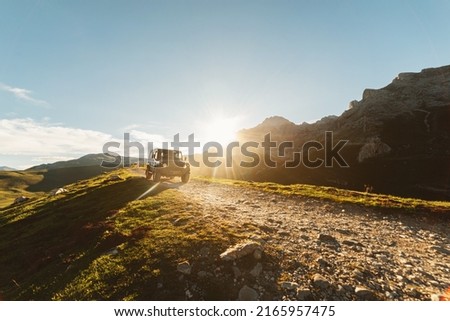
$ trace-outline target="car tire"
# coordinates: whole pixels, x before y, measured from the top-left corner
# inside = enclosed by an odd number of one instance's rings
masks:
[[[184,174],[181,178],[182,182],[184,183],[188,183],[190,178],[190,173],[188,172]]]

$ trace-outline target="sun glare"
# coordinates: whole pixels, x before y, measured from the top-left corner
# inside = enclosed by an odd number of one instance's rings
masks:
[[[236,139],[236,134],[238,130],[238,122],[237,118],[221,118],[217,117],[210,120],[205,123],[205,139],[209,142],[213,141],[222,144],[227,144]]]

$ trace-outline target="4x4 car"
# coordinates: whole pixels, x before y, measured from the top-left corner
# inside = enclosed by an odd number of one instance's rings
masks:
[[[150,155],[148,163],[146,169],[146,179],[152,179],[156,182],[160,181],[161,177],[167,177],[171,178],[179,176],[183,183],[188,183],[190,176],[190,165],[183,156],[181,151],[176,150],[162,149],[157,148],[153,150]]]

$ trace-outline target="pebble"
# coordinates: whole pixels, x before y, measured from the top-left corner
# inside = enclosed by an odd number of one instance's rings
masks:
[[[347,240],[342,241],[342,244],[349,246],[356,246],[363,247],[363,245],[359,242],[355,240],[351,239],[347,239]]]
[[[330,267],[331,265],[330,263],[322,258],[319,258],[315,261],[322,267]]]
[[[191,272],[192,267],[188,261],[186,261],[179,263],[177,266],[177,271],[183,273],[181,274],[189,275]]]
[[[318,235],[318,239],[320,242],[331,243],[338,243],[337,239],[330,235],[326,234],[320,234]]]
[[[236,279],[242,276],[242,274],[239,268],[235,266],[233,266],[232,269],[234,276]]]
[[[251,275],[256,278],[260,275],[263,269],[262,264],[258,262],[255,266],[250,272]]]
[[[289,290],[293,290],[297,289],[299,285],[297,284],[298,283],[285,281],[280,284],[280,285],[282,289]]]
[[[331,285],[330,283],[326,278],[319,274],[315,274],[313,277],[313,285],[316,287],[323,289],[327,289]]]
[[[262,257],[262,251],[260,249],[256,249],[253,254],[253,255],[256,260],[260,260]]]
[[[305,288],[299,288],[297,291],[297,299],[303,301],[307,300],[311,300],[312,298],[312,294],[310,290]]]
[[[355,289],[355,293],[358,298],[358,299],[365,300],[375,300],[376,298],[375,294],[370,290],[362,286],[357,286]]]
[[[438,252],[446,255],[450,255],[450,250],[447,249],[443,247],[437,246],[431,246],[430,249],[436,251],[434,252]]]

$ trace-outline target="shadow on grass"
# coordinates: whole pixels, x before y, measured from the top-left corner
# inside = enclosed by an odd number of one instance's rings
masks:
[[[91,189],[81,190],[76,193],[64,197],[49,201],[30,209],[33,213],[19,220],[6,224],[0,228],[0,267],[0,294],[6,299],[14,300],[19,299],[24,300],[35,299],[46,300],[51,299],[51,295],[76,276],[77,272],[87,266],[96,257],[106,250],[104,246],[98,246],[102,235],[110,228],[107,219],[113,216],[128,203],[134,200],[149,187],[149,182],[143,178],[132,178],[126,180]],[[77,265],[78,271],[70,271],[70,261],[83,257]],[[111,238],[111,247],[115,246],[117,242],[123,242],[119,236],[115,240]],[[20,208],[10,209],[19,213]],[[50,279],[54,283],[47,283]]]

